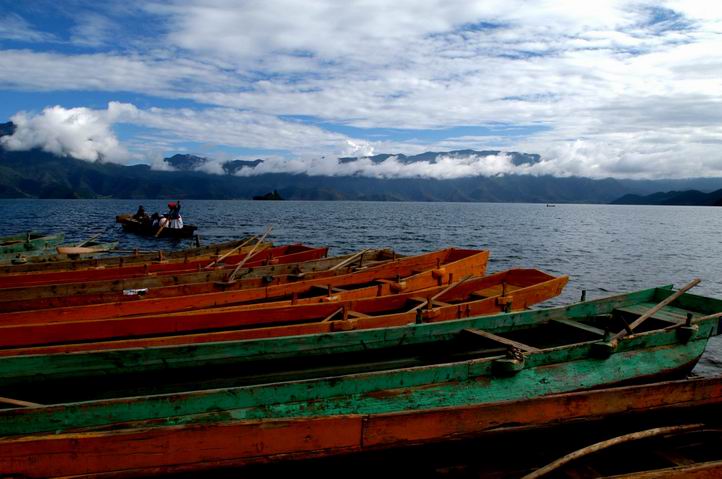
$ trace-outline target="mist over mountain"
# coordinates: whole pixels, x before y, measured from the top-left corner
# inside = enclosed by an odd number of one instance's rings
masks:
[[[10,151],[0,147],[0,198],[144,198],[249,199],[275,190],[286,200],[442,201],[483,202],[607,203],[629,195],[642,196],[665,189],[696,189],[703,195],[722,187],[722,178],[703,178],[680,180],[624,180],[513,174],[481,175],[445,179],[402,177],[381,178],[358,175],[316,175],[280,172],[253,174],[243,174],[263,166],[266,160],[233,160],[220,163],[222,168],[208,168],[219,161],[190,154],[178,154],[164,159],[164,163],[174,171],[153,170],[149,165],[125,166],[121,164],[82,160],[57,155],[36,149],[27,151]],[[494,150],[456,150],[447,152],[428,152],[412,156],[384,154],[365,157],[343,157],[337,161],[349,164],[359,162],[381,164],[392,159],[402,165],[426,165],[461,157],[498,158],[502,152]],[[532,165],[541,161],[540,155],[506,151],[506,156],[516,165]],[[0,124],[0,136],[12,135],[14,128],[12,123]],[[223,174],[210,174],[205,171],[221,171]],[[627,196],[629,202],[637,197]]]

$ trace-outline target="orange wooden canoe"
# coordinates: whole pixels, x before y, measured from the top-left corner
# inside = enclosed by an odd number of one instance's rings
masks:
[[[243,303],[276,300],[294,296],[328,296],[332,301],[338,292],[353,297],[381,296],[404,290],[411,291],[449,283],[468,275],[483,275],[486,269],[489,253],[484,251],[449,248],[440,251],[399,259],[352,273],[298,281],[294,283],[269,284],[263,287],[181,296],[173,298],[142,299],[135,301],[98,304],[85,306],[14,312],[0,314],[0,324],[19,324],[25,322],[67,320],[71,321],[178,312]]]
[[[152,275],[140,277],[99,281],[0,289],[0,312],[9,312],[53,308],[166,297],[258,287],[313,278],[343,274],[367,267],[374,266],[398,258],[392,250],[365,250],[354,254],[289,263],[273,261],[266,265],[239,268],[234,282],[228,283],[232,268],[209,269],[199,272],[193,272],[168,275]]]
[[[52,321],[40,316],[34,322],[0,326],[0,347],[5,348],[158,336],[163,335],[181,335],[200,332],[204,334],[159,340],[155,338],[138,345],[143,347],[173,344],[262,338],[399,326],[416,322],[435,322],[523,309],[556,296],[561,293],[568,280],[567,276],[555,277],[535,269],[514,269],[484,277],[476,277],[448,285],[410,292],[360,300],[259,307],[252,305],[228,308],[201,310],[189,313],[73,321]],[[207,334],[218,330],[232,330],[225,333]]]
[[[158,263],[119,267],[115,268],[105,268],[90,270],[55,272],[32,273],[0,276],[0,288],[13,288],[27,286],[73,282],[140,277],[150,274],[172,274],[181,272],[200,271],[212,262],[204,259],[178,263]],[[328,248],[314,248],[303,245],[297,244],[263,249],[254,254],[253,259],[248,261],[247,266],[260,265],[267,261],[279,260],[284,257],[286,262],[298,262],[322,257],[326,255]],[[241,253],[228,256],[224,261],[226,267],[231,267],[243,260],[251,248]]]

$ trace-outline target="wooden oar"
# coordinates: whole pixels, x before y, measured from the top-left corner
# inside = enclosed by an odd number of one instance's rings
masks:
[[[92,241],[101,235],[103,233],[97,233],[88,239],[76,245],[76,247],[81,247],[88,243]]]
[[[631,332],[636,328],[663,308],[678,298],[687,291],[691,289],[701,282],[701,279],[696,278],[679,290],[665,299],[642,315],[629,325],[629,329],[621,331],[615,335],[612,339],[619,339],[625,336]]]
[[[33,407],[42,406],[41,404],[20,400],[9,398],[4,397],[0,397],[0,403],[4,404],[8,404],[16,406],[27,407]]]
[[[242,243],[236,247],[232,249],[217,259],[213,261],[203,268],[206,269],[210,268],[214,265],[220,262],[227,257],[233,253],[249,243],[253,240],[256,239],[256,236],[252,236]]]
[[[238,264],[229,277],[229,282],[233,282],[237,273],[250,258],[254,255],[255,251],[258,247],[263,241],[272,229],[272,225],[269,225],[264,233],[258,240],[254,246],[251,250]]]
[[[620,444],[673,433],[692,431],[703,429],[705,425],[701,424],[692,424],[672,426],[656,428],[627,434],[599,442],[583,448],[566,455],[547,465],[529,474],[525,475],[522,479],[537,479],[548,474],[573,461],[588,455],[611,447]]]
[[[716,313],[693,319],[688,323],[687,321],[681,321],[676,324],[671,325],[663,329],[667,330],[674,329],[686,325],[693,325],[705,321],[713,319],[722,318],[722,312]]]
[[[160,226],[158,230],[154,236],[155,237],[157,238],[166,227],[166,225],[170,224],[170,219],[168,218],[165,219],[167,220],[165,224],[161,225]]]
[[[359,252],[358,252],[345,260],[344,260],[336,265],[328,269],[328,271],[333,271],[338,269],[349,264],[355,260],[362,256],[369,251],[371,251],[369,249],[365,249]]]

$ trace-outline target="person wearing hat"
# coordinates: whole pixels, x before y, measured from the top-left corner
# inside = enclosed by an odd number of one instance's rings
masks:
[[[180,201],[168,203],[169,213],[168,211],[167,217],[169,221],[168,228],[175,229],[183,229],[183,222],[182,218],[180,214],[180,208],[181,206]]]

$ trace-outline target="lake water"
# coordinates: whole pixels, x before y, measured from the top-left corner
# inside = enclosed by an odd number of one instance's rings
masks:
[[[682,286],[697,276],[703,280],[692,292],[722,298],[722,209],[709,207],[674,207],[559,204],[552,208],[541,204],[466,203],[320,202],[283,201],[279,202],[189,200],[181,205],[184,222],[198,225],[202,243],[216,242],[262,232],[268,224],[273,225],[271,240],[278,244],[297,242],[331,246],[331,254],[339,254],[372,247],[391,247],[402,254],[412,254],[450,246],[491,250],[489,272],[515,267],[536,267],[551,273],[570,275],[570,282],[563,294],[546,305],[558,305],[578,300],[584,288],[590,299],[615,293],[667,284]],[[190,242],[148,239],[126,234],[113,222],[116,214],[135,211],[141,202],[148,212],[167,210],[164,200],[0,200],[0,236],[30,230],[65,231],[68,242],[81,241],[101,231],[104,238],[119,240],[121,249],[172,249],[190,246]],[[714,337],[696,371],[700,374],[712,374],[722,369],[722,340]]]

